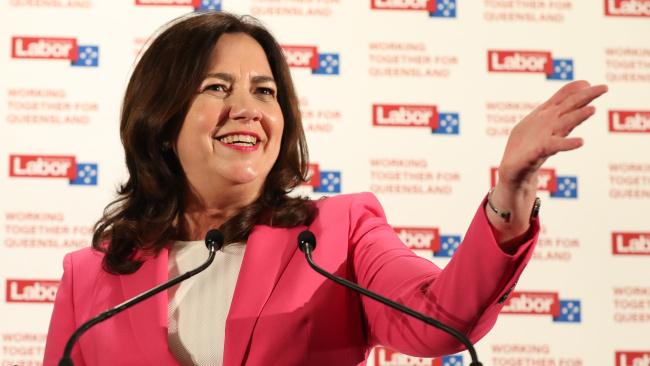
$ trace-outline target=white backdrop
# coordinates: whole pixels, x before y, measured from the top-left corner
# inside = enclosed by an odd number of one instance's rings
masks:
[[[610,92],[596,103],[596,116],[575,131],[587,141],[582,150],[550,158],[540,179],[543,231],[536,253],[493,331],[476,346],[484,365],[595,365],[650,366],[650,0],[486,0],[473,2],[460,0],[224,0],[220,1],[162,0],[9,0],[0,2],[0,132],[0,285],[5,295],[0,302],[0,365],[39,365],[64,253],[89,245],[92,225],[126,176],[118,133],[120,101],[137,52],[150,34],[170,19],[203,7],[254,15],[265,22],[285,47],[300,97],[312,157],[319,179],[299,191],[315,196],[362,191],[375,191],[400,236],[421,255],[444,267],[463,234],[476,207],[489,188],[510,128],[568,80],[582,79],[610,85]],[[467,354],[435,360],[411,358],[378,348],[371,356],[369,365],[469,365]]]

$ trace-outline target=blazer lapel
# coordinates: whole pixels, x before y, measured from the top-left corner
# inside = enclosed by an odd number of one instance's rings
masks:
[[[243,364],[254,329],[256,323],[263,308],[293,255],[297,250],[297,236],[300,231],[304,230],[304,226],[289,229],[285,228],[274,228],[267,226],[255,226],[247,241],[245,252],[226,323],[226,329],[224,349],[224,366],[236,366]]]
[[[166,290],[126,310],[129,316],[135,340],[141,351],[151,365],[177,365],[175,359],[169,350],[167,342],[167,305],[168,299]],[[157,257],[146,260],[138,271],[133,274],[120,276],[122,286],[125,298],[127,300],[168,280],[168,251],[165,247]]]

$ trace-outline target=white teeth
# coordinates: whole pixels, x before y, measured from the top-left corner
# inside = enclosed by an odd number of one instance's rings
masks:
[[[220,141],[227,144],[233,144],[241,146],[246,146],[255,145],[257,142],[257,138],[253,136],[249,135],[242,135],[236,134],[238,135],[230,135],[219,138],[219,142]]]

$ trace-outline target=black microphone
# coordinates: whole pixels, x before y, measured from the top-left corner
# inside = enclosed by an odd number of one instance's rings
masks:
[[[311,255],[316,246],[316,239],[313,233],[308,230],[304,230],[298,236],[298,246],[301,251],[305,253],[305,256],[310,266],[317,272],[327,278],[341,285],[360,293],[394,309],[424,322],[451,335],[465,345],[470,354],[472,361],[469,366],[483,366],[478,360],[476,352],[472,344],[462,333],[455,329],[423,314],[386,298],[343,278],[334,275],[321,268],[313,262]]]
[[[66,344],[63,355],[57,366],[73,366],[74,364],[70,356],[73,348],[76,342],[82,334],[95,325],[106,320],[130,307],[139,303],[199,273],[207,268],[213,261],[218,250],[223,246],[224,240],[223,234],[218,229],[212,229],[206,234],[205,243],[209,251],[209,256],[207,260],[198,267],[174,278],[134,297],[108,310],[89,320],[84,323],[71,335]]]

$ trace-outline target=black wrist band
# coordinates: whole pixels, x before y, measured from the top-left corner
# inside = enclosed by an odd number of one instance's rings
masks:
[[[487,203],[489,208],[499,216],[506,222],[510,222],[511,217],[511,213],[512,212],[498,209],[491,201],[491,197],[494,191],[494,187],[488,192],[487,199]],[[532,208],[529,220],[531,222],[535,220],[538,217],[541,205],[541,199],[538,197],[536,197]]]
[[[500,210],[494,206],[491,200],[492,193],[494,192],[494,188],[493,188],[488,192],[487,201],[488,207],[494,212],[502,218],[506,222],[510,222],[511,213],[510,211],[506,211]]]

